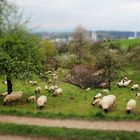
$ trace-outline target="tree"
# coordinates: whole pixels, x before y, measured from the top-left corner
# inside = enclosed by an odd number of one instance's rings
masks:
[[[77,59],[80,61],[81,60],[84,48],[88,40],[88,34],[87,36],[88,32],[89,31],[85,31],[87,30],[81,26],[77,26],[72,36],[73,38],[71,42],[70,43],[70,49],[77,55]]]
[[[12,91],[12,78],[16,77],[17,78],[24,78],[30,76],[32,72],[36,72],[41,66],[42,62],[42,58],[40,49],[38,47],[38,39],[29,33],[26,25],[26,21],[23,21],[22,16],[22,15],[16,5],[12,3],[8,3],[5,8],[3,12],[2,19],[2,24],[2,32],[0,40],[0,72],[1,74],[5,74],[7,78],[7,87],[8,93],[9,95]]]

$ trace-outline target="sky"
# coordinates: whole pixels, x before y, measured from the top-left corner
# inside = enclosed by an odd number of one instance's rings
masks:
[[[33,30],[44,31],[70,31],[74,30],[76,26],[81,25],[87,29],[90,30],[105,30],[126,31],[136,31],[134,30],[140,31],[140,0],[11,0],[9,1],[14,1],[18,6],[24,9],[24,16],[27,17],[31,17],[30,20],[30,26]]]

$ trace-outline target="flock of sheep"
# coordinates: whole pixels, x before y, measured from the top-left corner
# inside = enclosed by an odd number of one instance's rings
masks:
[[[102,91],[95,96],[94,97],[93,102],[92,100],[92,105],[98,106],[101,108],[107,113],[109,110],[110,109],[115,106],[117,97],[115,95],[111,95],[109,90],[108,89],[103,89]],[[47,102],[47,98],[45,95],[41,95],[40,94],[42,89],[40,86],[37,86],[38,85],[37,81],[29,81],[30,85],[35,86],[36,86],[34,92],[35,92],[35,94],[31,96],[26,99],[28,102],[32,102],[36,103],[39,108],[42,109],[45,105]],[[5,105],[12,102],[21,102],[23,99],[23,91],[15,91],[8,95],[8,94],[9,93],[5,92],[0,95],[4,97],[3,101],[4,105]],[[53,85],[49,87],[47,86],[49,85],[45,85],[44,89],[52,93],[52,96],[58,96],[62,94],[63,92],[62,88],[58,87],[57,85]],[[131,113],[135,111],[136,105],[136,101],[135,99],[131,99],[127,102],[126,109],[127,113]],[[133,82],[126,77],[125,77],[117,83],[117,86],[120,88],[124,88],[128,86]],[[49,80],[50,83],[51,81],[52,80],[57,80],[58,78],[58,77],[57,73],[51,73],[52,79]],[[131,90],[136,90],[140,87],[139,86],[138,84],[134,84],[133,86],[132,84]],[[138,93],[137,92],[136,97],[140,97],[140,93]],[[104,88],[106,84],[102,83],[103,87]],[[89,91],[90,89],[91,88],[87,88],[86,91]],[[36,94],[37,95],[40,95],[39,97],[37,98]],[[7,84],[6,81],[5,84]]]
[[[115,107],[116,99],[117,99],[115,95],[113,95],[109,94],[109,91],[108,90],[105,90],[101,91],[101,93],[98,93],[94,98],[92,102],[92,105],[94,105],[98,106],[104,110],[104,112],[106,112],[107,113],[111,107],[112,108],[114,105]],[[126,105],[126,111],[127,113],[131,113],[135,111],[136,107],[136,100],[134,99],[129,99],[129,100]],[[117,83],[117,86],[120,88],[124,88],[128,86],[133,82],[126,77],[125,77]],[[131,88],[131,90],[138,90],[139,86],[138,84],[133,84]],[[136,97],[140,97],[140,93],[138,93],[137,92]]]
[[[42,89],[40,86],[37,86],[38,85],[37,81],[29,81],[30,85],[35,86],[36,86],[34,92],[35,92],[35,94],[31,96],[26,99],[28,103],[29,102],[33,102],[36,103],[39,108],[42,109],[45,105],[47,102],[47,97],[44,95],[40,95],[37,99],[37,95],[39,95],[41,93]],[[0,95],[5,98],[3,100],[4,105],[9,104],[13,102],[21,102],[23,101],[23,97],[24,95],[23,91],[16,91],[12,92],[12,93],[8,95],[8,94],[9,93],[5,92]],[[52,93],[52,96],[58,96],[62,94],[63,90],[59,87],[57,85],[53,85],[49,87],[46,84],[44,88],[47,92],[48,91]],[[58,79],[58,77],[56,73],[52,73],[51,76],[52,74],[52,80],[54,80]],[[7,84],[7,82],[5,81],[2,83]],[[51,82],[51,80],[48,81]]]

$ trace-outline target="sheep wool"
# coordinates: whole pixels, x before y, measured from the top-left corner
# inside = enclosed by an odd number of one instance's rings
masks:
[[[135,111],[136,105],[136,101],[134,99],[130,99],[127,104],[126,110],[128,114],[129,114]]]
[[[6,96],[3,101],[4,105],[6,105],[6,103],[11,102],[15,102],[16,101],[21,102],[23,97],[23,94],[16,92],[12,92],[12,93]]]
[[[97,99],[95,99],[92,103],[92,105],[97,105],[97,107],[102,99],[100,98]]]
[[[47,97],[45,95],[41,95],[37,100],[37,106],[41,109],[44,107],[47,102]]]
[[[35,93],[40,93],[41,91],[41,87],[36,87],[35,89]]]
[[[59,87],[55,85],[56,86],[50,86],[49,88],[49,92],[53,92]]]
[[[53,96],[57,96],[61,94],[62,94],[63,90],[60,88],[58,88],[54,91]]]
[[[107,113],[110,108],[115,104],[116,100],[116,96],[114,95],[106,95],[108,96],[104,96],[102,99],[101,106],[103,108],[104,112],[106,112]]]
[[[28,99],[28,101],[33,102],[37,101],[36,100],[36,96],[30,96]]]
[[[94,100],[100,98],[102,98],[102,93],[98,93],[95,97],[94,95]]]
[[[48,86],[46,84],[45,89],[46,90],[48,90]]]
[[[134,84],[131,88],[131,90],[136,90],[140,87],[139,86],[138,84]]]

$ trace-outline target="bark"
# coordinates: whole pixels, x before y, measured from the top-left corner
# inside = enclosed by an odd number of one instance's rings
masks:
[[[11,94],[12,90],[12,85],[11,76],[9,75],[7,75],[7,88],[8,94]]]

